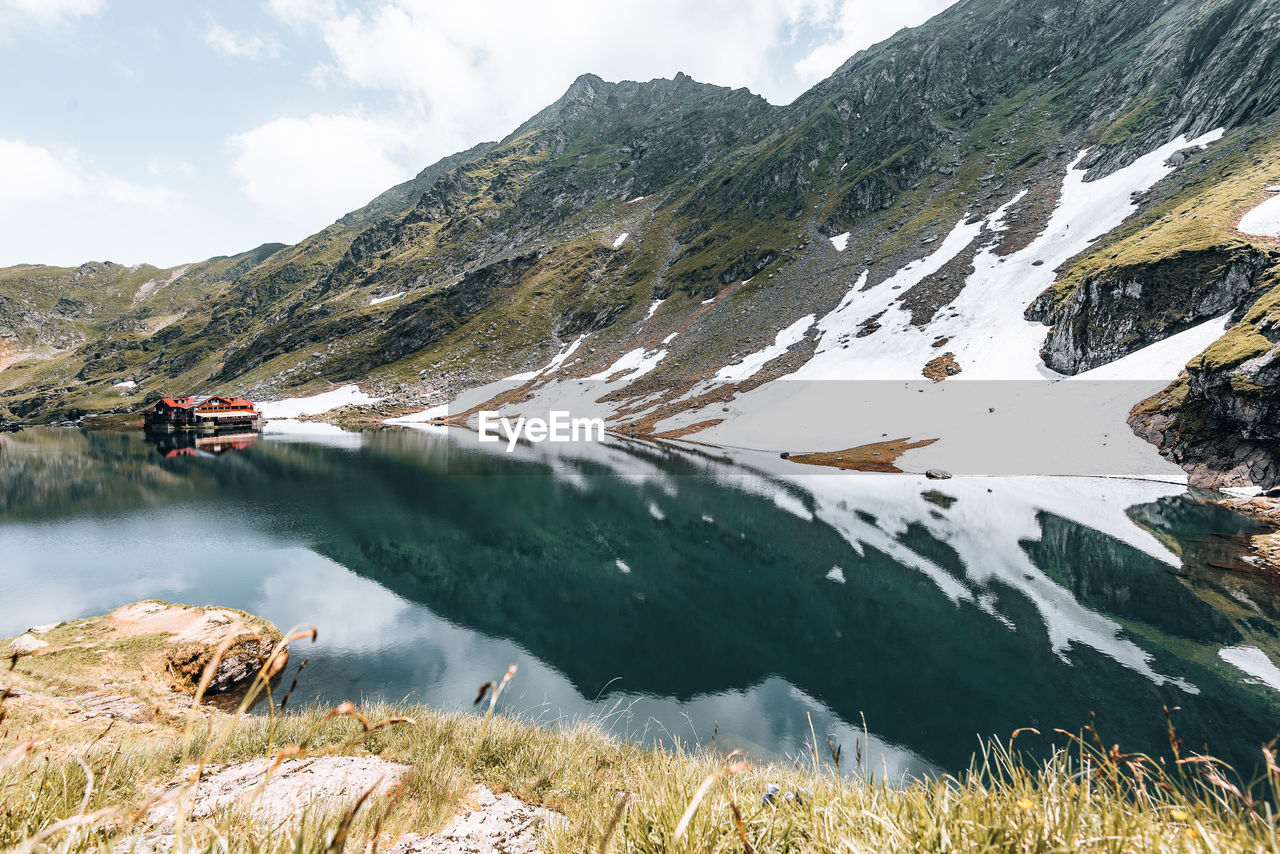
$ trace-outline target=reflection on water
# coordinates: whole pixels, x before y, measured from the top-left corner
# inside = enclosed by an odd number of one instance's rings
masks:
[[[1129,749],[1159,752],[1164,742],[1162,706],[1178,706],[1181,736],[1250,768],[1257,747],[1277,730],[1280,693],[1261,663],[1280,660],[1274,591],[1222,567],[1253,523],[1166,485],[1098,480],[956,478],[939,485],[908,476],[799,475],[764,459],[734,463],[615,440],[570,459],[527,448],[514,455],[480,453],[447,433],[389,431],[356,435],[309,428],[307,433],[270,433],[240,454],[166,459],[135,435],[44,430],[0,437],[0,583],[11,606],[0,612],[0,635],[148,597],[241,607],[286,627],[313,622],[321,631],[303,686],[325,701],[377,697],[455,707],[470,701],[476,685],[518,662],[511,702],[542,719],[596,713],[640,737],[716,741],[765,754],[797,753],[808,736],[807,713],[851,755],[865,714],[872,740],[863,751],[892,775],[965,767],[981,733],[1006,735],[1019,726],[1077,729],[1096,711],[1103,738]]]
[[[217,456],[228,452],[244,450],[253,445],[261,435],[255,431],[216,430],[198,431],[186,430],[169,433],[146,433],[146,439],[155,446],[158,453],[168,459],[185,456]]]

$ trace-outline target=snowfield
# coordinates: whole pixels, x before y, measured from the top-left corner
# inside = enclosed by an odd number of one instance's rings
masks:
[[[375,403],[382,399],[373,397],[363,392],[354,384],[348,384],[335,389],[308,397],[303,397],[257,403],[257,409],[265,419],[295,419],[304,415],[318,415],[346,405]]]

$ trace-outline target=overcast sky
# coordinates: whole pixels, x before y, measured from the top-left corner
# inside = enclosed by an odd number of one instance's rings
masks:
[[[202,4],[169,0],[0,0],[0,265],[31,263],[74,265],[90,259],[167,265],[245,250],[267,241],[296,242],[447,154],[502,136],[560,95],[579,74],[592,71],[608,80],[667,78],[682,70],[700,81],[751,89],[777,104],[787,103],[858,50],[937,13],[954,0],[652,0],[629,4],[583,0],[224,0]]]

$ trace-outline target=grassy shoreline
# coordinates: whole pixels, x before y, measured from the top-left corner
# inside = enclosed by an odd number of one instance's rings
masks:
[[[0,851],[157,850],[147,813],[162,786],[183,806],[197,773],[255,760],[278,764],[309,756],[377,757],[412,769],[402,781],[363,800],[309,810],[300,821],[263,821],[252,801],[170,829],[172,850],[279,851],[388,851],[404,834],[435,832],[468,807],[477,782],[558,814],[539,828],[538,844],[545,852],[778,851],[1280,851],[1280,774],[1273,745],[1263,749],[1266,771],[1259,780],[1242,781],[1216,761],[1184,752],[1171,721],[1169,757],[1155,759],[1110,748],[1089,729],[1047,760],[1033,761],[1018,750],[1018,734],[986,743],[967,772],[933,779],[889,782],[865,772],[856,745],[820,744],[816,732],[795,764],[752,765],[708,748],[650,747],[609,735],[601,720],[545,724],[493,713],[510,674],[489,686],[487,715],[380,704],[281,711],[278,697],[254,715],[195,704],[155,677],[161,637],[114,637],[105,618],[90,618],[47,629],[50,646],[11,659],[0,684],[19,691],[0,702]],[[91,684],[151,706],[146,712],[124,716],[67,712]],[[83,639],[104,663],[77,670],[83,651],[70,640]],[[306,642],[307,632],[277,642],[277,651]]]

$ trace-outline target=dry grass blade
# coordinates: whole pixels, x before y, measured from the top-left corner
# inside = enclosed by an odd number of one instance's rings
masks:
[[[25,841],[20,845],[8,850],[5,854],[27,854],[37,848],[45,840],[63,831],[102,824],[120,812],[119,807],[106,807],[90,813],[78,814],[53,824],[47,827],[39,833]]]
[[[38,740],[30,740],[14,747],[0,759],[0,771],[5,771],[21,762],[27,756],[34,751],[39,744]]]
[[[77,813],[82,814],[87,810],[92,794],[95,782],[93,773],[88,764],[80,756],[73,756],[74,761],[79,764],[86,776],[86,781],[80,805]]]
[[[630,796],[628,792],[623,792],[602,835],[598,850],[599,854],[605,854],[609,841],[615,832],[625,813]]]
[[[734,817],[734,823],[740,839],[743,845],[745,854],[753,854],[753,849],[749,841],[746,830],[746,826],[740,810],[735,802],[731,799],[729,804]]]
[[[410,770],[391,791],[386,805],[375,821],[371,831],[369,844],[366,849],[371,854],[376,854],[378,840],[383,824],[395,807],[406,794],[410,785],[417,775],[416,771]]]
[[[279,705],[279,712],[283,713],[290,699],[298,685],[299,679],[302,673],[309,664],[309,658],[304,659],[296,670],[289,688],[284,695]]]
[[[489,691],[495,687],[495,683],[491,681],[487,681],[481,685],[473,702],[472,705],[478,705],[485,697]]]
[[[377,782],[362,794],[343,818],[333,839],[326,848],[326,854],[340,854],[344,849],[351,825],[360,809],[363,805],[381,785],[384,778],[380,778]]]
[[[375,724],[370,722],[368,718],[360,712],[352,701],[345,701],[327,712],[326,719],[342,716],[348,716],[360,723],[365,733],[370,733],[397,724],[402,724],[416,725],[416,720],[406,716],[396,716],[385,719]]]
[[[674,831],[673,838],[677,840],[681,839],[688,828],[689,824],[702,801],[715,783],[726,775],[740,773],[746,770],[748,766],[746,762],[741,762],[730,764],[730,760],[741,755],[741,751],[735,750],[725,758],[724,762],[721,766],[705,777],[691,799]]]

